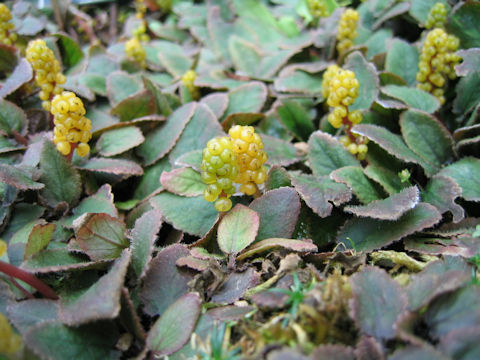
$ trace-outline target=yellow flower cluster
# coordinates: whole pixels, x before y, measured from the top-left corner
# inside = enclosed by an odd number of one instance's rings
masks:
[[[427,29],[436,28],[443,28],[445,25],[447,18],[447,10],[446,5],[440,2],[437,2],[430,10],[426,21],[425,26]]]
[[[327,17],[329,16],[329,13],[326,4],[325,0],[307,0],[307,5],[310,13],[314,18]]]
[[[6,242],[0,239],[0,257],[4,255],[5,254],[7,250],[7,246]]]
[[[22,342],[20,335],[16,334],[13,330],[6,317],[0,312],[0,354],[12,354],[16,352],[20,349]]]
[[[149,37],[146,31],[146,24],[144,18],[146,11],[146,7],[143,0],[136,0],[136,10],[137,8],[136,17],[142,20],[141,24],[133,31],[133,37],[125,42],[125,52],[128,57],[138,64],[143,68],[146,66],[146,51],[142,43],[143,42],[149,41]]]
[[[181,80],[182,85],[187,89],[193,99],[196,100],[200,98],[200,91],[198,87],[194,85],[194,82],[197,76],[196,72],[193,70],[188,70],[183,76]]]
[[[329,123],[335,128],[340,128],[343,124],[346,135],[340,138],[340,142],[354,155],[360,160],[364,160],[368,149],[367,145],[368,139],[351,133],[351,128],[362,121],[362,115],[359,110],[351,111],[347,108],[353,104],[359,93],[359,82],[356,78],[354,72],[342,69],[336,65],[332,65],[328,67],[323,76],[322,90],[322,94],[327,100],[327,104],[334,109],[329,113],[328,118]]]
[[[359,15],[357,11],[349,8],[348,7],[342,15],[338,26],[337,37],[338,42],[337,45],[337,50],[340,54],[344,52],[353,46],[353,41],[358,35],[357,30],[357,22],[359,18]]]
[[[54,142],[59,152],[66,156],[71,154],[76,147],[77,154],[82,157],[87,155],[90,150],[88,142],[91,138],[91,121],[84,116],[86,112],[82,101],[72,92],[65,91],[61,94],[56,96],[52,101],[52,107],[51,111],[54,116]]]
[[[9,9],[5,4],[1,3],[0,6],[0,43],[7,45],[13,45],[17,39],[17,34],[13,31],[14,27],[13,22],[11,22],[12,16]]]
[[[204,192],[204,200],[211,202],[215,201],[215,208],[219,211],[227,211],[231,208],[232,204],[230,197],[235,191],[235,187],[233,183],[238,174],[237,158],[233,149],[233,144],[230,138],[226,136],[212,139],[208,141],[207,145],[202,154],[201,176],[204,183],[208,184]]]
[[[437,97],[442,104],[445,102],[444,91],[444,86],[448,78],[453,79],[457,76],[453,67],[462,59],[455,53],[458,49],[459,45],[459,39],[452,35],[447,34],[442,28],[436,28],[428,33],[421,52],[419,64],[419,71],[416,76],[416,80],[418,81],[417,88],[427,91]]]
[[[252,195],[256,193],[258,189],[257,185],[264,183],[267,176],[267,170],[264,164],[267,159],[267,155],[263,149],[264,146],[259,135],[255,133],[253,127],[236,125],[231,128],[229,132],[229,137],[222,137],[211,139],[208,143],[202,154],[201,176],[203,181],[208,185],[204,192],[204,199],[210,202],[215,201],[215,208],[219,211],[229,211],[232,205],[230,198],[235,191],[235,183],[241,184],[240,191],[247,195]]]
[[[141,68],[146,66],[145,58],[146,60],[146,53],[145,49],[138,38],[137,37],[133,37],[125,43],[125,51],[127,56],[137,63],[140,64]]]
[[[147,9],[145,4],[144,1],[145,0],[136,0],[135,4],[136,8],[136,17],[139,19],[143,19],[145,15]]]
[[[339,138],[339,142],[343,144],[352,155],[356,155],[359,160],[364,160],[368,151],[368,145],[369,139],[365,137],[356,135],[356,134],[351,133],[348,135],[344,135]]]
[[[328,120],[333,127],[340,128],[345,121],[349,121],[353,124],[357,124],[361,122],[362,118],[361,114],[359,110],[349,112],[348,106],[352,105],[358,96],[359,88],[359,82],[356,78],[354,72],[349,70],[344,70],[333,64],[333,69],[337,69],[332,78],[323,81],[328,83],[328,93],[327,104],[334,108],[328,116]],[[327,77],[331,76],[331,69],[327,69],[325,74]]]
[[[29,42],[26,52],[26,58],[31,65],[35,72],[35,82],[41,89],[39,96],[42,101],[42,106],[45,110],[50,111],[51,103],[51,99],[56,95],[60,94],[63,90],[62,85],[66,82],[66,77],[62,74],[60,65],[53,52],[50,48],[48,48],[44,40],[38,39]]]
[[[324,73],[323,75],[322,90],[322,95],[324,99],[328,99],[329,95],[330,84],[331,80],[335,77],[337,73],[340,69],[340,67],[334,64],[330,65]]]
[[[229,134],[233,141],[233,149],[237,156],[237,161],[239,169],[239,172],[235,182],[241,184],[240,191],[247,195],[254,195],[258,189],[257,184],[262,184],[265,182],[267,175],[267,170],[264,165],[268,158],[267,153],[263,150],[264,146],[260,136],[256,134],[252,126],[245,126],[235,125],[229,130]]]

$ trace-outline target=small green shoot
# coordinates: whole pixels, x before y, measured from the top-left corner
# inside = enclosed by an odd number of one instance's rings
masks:
[[[293,284],[289,290],[281,288],[273,288],[268,291],[281,293],[285,294],[289,296],[286,305],[290,307],[289,312],[290,317],[284,319],[281,326],[285,327],[288,325],[289,321],[295,319],[299,306],[302,302],[304,298],[306,293],[312,289],[314,285],[313,279],[308,285],[302,283],[299,279],[297,273],[293,273]]]
[[[228,349],[227,347],[229,342],[225,340],[226,333],[230,326],[223,322],[219,326],[215,325],[210,337],[209,345],[207,342],[207,345],[202,347],[203,349],[199,350],[199,355],[201,360],[235,360],[239,359],[238,353],[240,352],[241,348]]]

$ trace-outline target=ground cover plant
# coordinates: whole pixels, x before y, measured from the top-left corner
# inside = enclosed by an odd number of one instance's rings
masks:
[[[212,0],[58,1],[42,2],[19,0],[0,3],[0,359],[298,359],[480,359],[480,291],[477,271],[480,264],[480,165],[479,154],[480,132],[480,3],[474,1],[396,0],[337,1],[333,0]]]

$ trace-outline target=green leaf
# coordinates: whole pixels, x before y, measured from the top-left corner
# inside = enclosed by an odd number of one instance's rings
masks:
[[[278,138],[266,135],[260,134],[261,138],[264,145],[264,150],[268,156],[267,164],[272,165],[284,166],[288,166],[292,164],[300,161],[300,157],[297,155],[297,151],[295,147],[289,142],[282,140]]]
[[[376,68],[372,63],[369,63],[359,51],[355,51],[347,56],[345,60],[345,68],[353,71],[360,84],[359,90],[359,94],[353,105],[348,108],[351,110],[358,110],[369,109],[378,96],[379,88],[379,80]]]
[[[382,54],[386,52],[386,45],[391,43],[392,37],[392,30],[388,29],[380,29],[372,34],[369,38],[364,44],[368,49],[366,55],[366,59],[371,59],[376,56]]]
[[[83,73],[78,76],[78,84],[86,86],[90,90],[99,95],[103,96],[107,96],[106,81],[105,75],[93,73]]]
[[[351,190],[345,185],[334,181],[326,176],[318,177],[306,174],[295,174],[291,174],[292,183],[307,205],[318,215],[323,218],[329,216],[333,209],[333,205],[338,206],[350,200],[352,195]]]
[[[231,58],[235,67],[239,70],[250,76],[255,76],[259,67],[261,61],[261,57],[259,49],[253,44],[235,35],[234,35],[229,38],[228,43],[228,47]]]
[[[160,182],[160,177],[163,171],[170,171],[171,167],[170,163],[167,157],[165,157],[153,165],[149,167],[144,167],[144,174],[141,178],[133,194],[133,199],[143,200],[149,196],[155,195],[160,192],[163,188]]]
[[[174,303],[177,299],[186,294],[190,291],[188,284],[194,277],[195,272],[176,266],[177,260],[191,254],[185,245],[175,244],[162,249],[150,263],[143,281],[143,286],[140,293],[140,297],[144,306],[144,312],[151,316],[153,316],[164,313],[169,306]]]
[[[268,191],[262,196],[252,201],[249,207],[257,213],[260,220],[260,224],[256,240],[257,241],[269,238],[290,238],[295,228],[300,211],[300,200],[298,194],[293,188],[285,187]]]
[[[254,255],[259,254],[272,249],[280,247],[289,250],[297,252],[317,252],[317,246],[310,241],[299,240],[279,238],[270,238],[255,243],[247,248],[240,254],[236,258],[237,262],[238,261],[245,259]]]
[[[449,7],[447,0],[414,0],[416,1],[411,1],[411,5],[409,13],[417,20],[423,25],[424,25],[426,21],[431,8],[438,2],[442,3],[447,6],[447,10]]]
[[[80,166],[80,169],[93,172],[98,172],[111,174],[116,175],[121,175],[125,177],[134,176],[138,176],[143,174],[143,168],[134,161],[124,159],[96,158],[92,158]]]
[[[439,346],[443,354],[448,354],[453,359],[465,360],[470,359],[475,359],[480,357],[480,349],[478,345],[478,339],[480,335],[480,327],[475,327],[460,329],[453,331],[443,338]]]
[[[355,353],[353,347],[337,344],[322,344],[315,348],[311,355],[315,359],[321,359],[344,360],[352,360],[356,359]],[[301,354],[296,350],[285,348],[285,350],[275,351],[270,352],[275,353],[276,357],[272,356],[272,360],[293,359],[301,359]]]
[[[56,227],[56,224],[36,224],[33,228],[29,236],[28,241],[25,248],[24,259],[28,258],[39,252],[48,246],[52,238],[52,235]]]
[[[96,193],[88,197],[85,197],[73,211],[74,215],[71,217],[72,221],[78,218],[82,215],[88,213],[106,213],[113,217],[118,217],[118,213],[113,202],[114,197],[112,193],[112,189],[109,184],[105,184],[100,187]]]
[[[0,164],[0,180],[3,182],[20,190],[30,190],[28,189],[37,190],[42,189],[45,185],[41,183],[33,181],[31,175],[27,172],[17,167],[5,164]]]
[[[25,59],[21,58],[13,71],[2,85],[0,89],[0,98],[3,98],[12,93],[26,83],[28,83],[33,77],[33,71],[31,66],[29,62]]]
[[[317,95],[322,92],[322,76],[318,75],[310,74],[306,72],[299,70],[295,70],[294,72],[282,74],[284,72],[282,71],[279,76],[275,78],[274,83],[274,87],[277,91],[281,92],[302,93],[300,94]]]
[[[74,66],[82,60],[84,56],[81,48],[78,42],[66,35],[62,33],[57,33],[52,35],[58,39],[57,44],[59,46],[62,53],[62,62],[65,67],[69,68]]]
[[[384,220],[397,220],[406,212],[414,208],[418,204],[420,200],[418,188],[415,186],[404,189],[400,192],[385,199],[377,200],[370,202],[368,205],[358,206],[353,205],[344,207],[344,212],[351,213],[359,217],[366,217]]]
[[[151,165],[164,156],[172,149],[179,138],[186,125],[190,120],[194,114],[196,107],[195,103],[189,103],[179,108],[168,117],[164,124],[161,125],[146,135],[144,143],[137,149],[137,154],[144,158],[145,165]]]
[[[311,133],[315,130],[313,125],[312,120],[307,112],[297,101],[293,100],[283,100],[280,105],[276,107],[276,111],[279,119],[287,129],[291,132],[300,140],[307,141]]]
[[[187,124],[175,146],[172,150],[169,155],[170,160],[172,163],[182,155],[193,150],[202,150],[210,139],[217,136],[225,136],[220,124],[210,109],[205,104],[197,104],[193,117]]]
[[[398,350],[393,353],[389,360],[406,360],[411,359],[434,360],[448,360],[449,358],[444,357],[443,354],[431,347],[426,345],[420,346],[422,347],[410,345]],[[414,3],[416,1],[411,1]]]
[[[151,92],[147,90],[143,90],[124,99],[117,104],[111,109],[110,113],[119,117],[121,122],[137,119],[146,116],[151,115],[156,113],[156,103]]]
[[[403,86],[393,85],[388,85],[381,88],[382,92],[389,96],[401,101],[408,105],[411,108],[421,110],[427,113],[433,113],[439,109],[441,104],[436,97],[422,90],[416,88]]]
[[[458,50],[457,53],[463,60],[461,64],[455,66],[455,70],[457,75],[462,77],[480,71],[480,48],[472,48],[465,50]]]
[[[426,162],[410,149],[407,146],[399,135],[392,133],[383,127],[367,124],[358,124],[353,129],[354,133],[365,136],[370,140],[374,142],[393,156],[404,161],[418,164],[422,166],[427,174],[431,176],[437,172],[439,169]]]
[[[361,203],[367,204],[375,200],[379,200],[383,197],[381,191],[375,187],[365,174],[362,168],[357,166],[347,166],[341,168],[334,171],[330,174],[330,178],[335,181],[341,183],[346,184],[352,191]]]
[[[76,171],[63,155],[59,153],[54,145],[49,141],[44,141],[44,143],[40,158],[40,166],[41,174],[40,181],[45,184],[45,188],[43,188],[40,194],[42,198],[50,207],[54,208],[61,203],[65,203],[72,207],[78,202],[82,189],[79,175]]]
[[[389,194],[394,194],[400,192],[403,188],[407,187],[407,183],[402,183],[398,175],[394,172],[384,167],[372,165],[368,165],[364,170],[365,175],[369,178],[381,185],[384,190]]]
[[[199,237],[203,237],[217,221],[218,213],[212,204],[204,200],[202,196],[189,198],[180,196],[167,192],[163,192],[149,200],[153,207],[159,209],[167,222],[177,229]],[[185,216],[188,212],[189,216]]]
[[[418,111],[408,110],[410,111],[403,112],[400,118],[400,123],[402,135],[409,147],[418,155],[426,161],[439,168],[444,164],[449,162],[454,159],[453,142],[453,138],[447,129],[437,119],[433,117]]]
[[[470,157],[466,157],[446,167],[437,174],[453,178],[457,184],[462,188],[462,197],[468,201],[480,201],[480,159]]]
[[[396,221],[392,221],[373,219],[355,218],[347,221],[345,225],[341,230],[337,238],[337,243],[343,243],[348,249],[353,247],[358,251],[369,251],[381,248],[408,235],[432,226],[439,222],[442,217],[436,208],[429,204],[424,203],[420,203],[413,209],[407,212]]]
[[[265,188],[267,191],[284,187],[291,187],[291,180],[289,175],[285,168],[281,167],[277,165],[275,165],[269,170],[268,174],[267,179],[265,183]]]
[[[26,331],[31,327],[46,321],[58,321],[58,302],[56,301],[44,299],[30,299],[19,302],[12,301],[8,306],[8,318],[23,335]]]
[[[60,300],[59,315],[60,319],[65,325],[76,326],[99,320],[108,319],[114,319],[120,313],[120,301],[121,291],[124,285],[126,274],[131,257],[131,251],[125,250],[122,255],[114,264],[107,274],[103,275],[100,279],[88,288],[62,295]]]
[[[55,249],[53,250],[47,249],[37,253],[30,258],[24,261],[21,266],[23,269],[33,273],[53,273],[63,271],[71,271],[98,267],[98,264],[94,262],[86,261],[84,256],[81,256],[71,253],[66,249]]]
[[[460,257],[447,257],[443,260],[439,260],[431,262],[419,273],[412,275],[410,281],[405,288],[409,301],[408,310],[415,311],[428,304],[433,299],[441,294],[453,291],[462,286],[468,281],[471,275],[471,271],[465,260]]]
[[[114,259],[120,256],[123,249],[129,247],[130,243],[126,237],[126,229],[125,225],[122,221],[102,212],[101,214],[85,215],[87,216],[76,230],[76,239],[80,247],[94,260]]]
[[[127,126],[129,127],[119,128],[104,132],[100,137],[96,144],[96,148],[100,154],[100,155],[109,157],[110,156],[114,156],[136,147],[141,144],[142,144],[145,139],[142,133],[139,128],[132,126]]]
[[[157,239],[157,234],[160,230],[162,225],[162,214],[157,210],[152,210],[143,214],[140,218],[135,221],[135,225],[129,235],[130,240],[131,238],[132,258],[131,266],[135,273],[137,279],[140,279],[144,277],[152,257],[155,242]]]
[[[236,125],[241,125],[243,126],[250,125],[265,118],[265,114],[261,113],[236,113],[227,116],[222,122],[223,129],[228,130],[231,126]]]
[[[175,95],[171,93],[166,92],[162,92],[158,84],[152,81],[152,77],[148,78],[143,76],[142,78],[145,88],[151,92],[154,98],[156,104],[157,114],[161,114],[165,116],[168,116],[176,109],[181,105],[180,99]],[[161,73],[164,75],[166,73]]]
[[[202,150],[194,150],[189,152],[188,152],[176,159],[175,163],[174,164],[175,166],[186,167],[190,167],[195,170],[199,172],[201,171],[202,154]]]
[[[237,36],[234,35],[229,38],[228,45],[230,56],[235,67],[242,72],[252,77],[259,78],[271,78],[278,70],[294,53],[290,50],[280,50],[268,53],[262,52],[256,45]]]
[[[260,112],[267,98],[267,89],[264,83],[260,82],[249,82],[251,83],[244,84],[232,90],[228,94],[228,106],[224,115],[225,117],[231,114],[238,113],[253,113]]]
[[[424,320],[429,328],[429,332],[434,339],[438,338],[446,335],[452,331],[470,327],[477,326],[480,319],[480,289],[477,285],[464,286],[461,290],[445,294],[429,305],[426,311]]]
[[[77,327],[68,327],[56,322],[49,321],[41,323],[36,326],[30,328],[24,335],[24,340],[27,346],[43,358],[47,359],[65,359],[88,360],[116,360],[120,358],[120,352],[114,348],[118,340],[118,331],[112,323],[99,323]]]
[[[243,205],[237,204],[234,208],[223,217],[219,224],[217,234],[219,248],[226,254],[236,254],[244,249],[255,240],[259,227],[260,220],[258,214],[254,211]]]
[[[217,119],[220,119],[226,110],[228,105],[228,95],[224,93],[213,93],[206,96],[201,99],[200,103],[207,105],[214,114]]]
[[[416,83],[416,74],[418,71],[419,54],[417,48],[407,42],[397,38],[391,44],[391,46],[387,53],[385,64],[385,70],[393,73],[405,80],[407,84],[411,86]]]
[[[203,181],[199,173],[191,168],[178,168],[180,169],[175,169],[169,172],[163,172],[160,178],[160,181],[164,188],[168,191],[175,194],[188,197],[193,197],[202,195],[206,186]]]
[[[456,91],[457,95],[454,101],[453,106],[453,112],[457,114],[463,115],[473,110],[473,108],[479,104],[480,100],[480,94],[476,91],[480,85],[480,72],[474,72],[468,76],[461,78],[456,87]]]
[[[11,136],[14,131],[20,133],[27,124],[27,119],[26,115],[22,109],[13,103],[3,99],[0,99],[0,130]]]
[[[179,299],[169,307],[153,325],[147,337],[146,341],[148,349],[154,351],[155,356],[159,357],[169,355],[178,350],[188,341],[194,329],[201,312],[201,301],[200,296],[196,293],[189,293]]]
[[[319,131],[315,131],[310,137],[308,141],[309,149],[309,153],[308,155],[310,166],[314,175],[318,176],[329,175],[332,171],[345,166],[357,166],[361,165],[358,161],[345,147],[329,134]]]
[[[20,27],[16,29],[17,34],[22,35],[29,36],[33,36],[37,34],[45,28],[46,22],[46,17],[34,16],[33,14],[29,14],[24,18],[22,19]]]
[[[351,314],[362,332],[378,339],[392,339],[396,334],[396,329],[395,324],[397,320],[406,310],[407,300],[405,293],[398,283],[389,276],[385,271],[375,267],[365,267],[362,271],[355,274],[350,278],[350,282],[353,297],[351,305]]]
[[[462,220],[465,216],[463,207],[454,202],[456,198],[461,196],[462,190],[456,182],[450,177],[437,175],[431,178],[422,194],[423,201],[434,205],[442,214],[449,211],[453,214],[453,222],[456,223]]]
[[[175,77],[180,77],[184,75],[192,66],[193,62],[191,58],[184,53],[183,49],[179,45],[172,42],[157,40],[159,41],[152,41],[148,44],[153,47],[160,62],[167,70],[169,73]]]
[[[109,74],[106,79],[106,87],[109,99],[112,106],[114,106],[123,100],[133,95],[138,92],[142,89],[142,82],[136,77],[132,76],[127,73],[123,71],[116,71]]]
[[[461,43],[461,48],[469,48],[480,47],[480,3],[472,1],[467,1],[460,6],[455,8],[453,12],[449,17],[448,28],[449,32],[459,38]]]

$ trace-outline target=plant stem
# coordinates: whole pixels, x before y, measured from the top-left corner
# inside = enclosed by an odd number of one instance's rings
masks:
[[[47,298],[55,300],[59,298],[54,291],[47,285],[37,278],[31,274],[15,266],[2,261],[0,261],[0,272],[2,272],[9,276],[16,278],[23,281],[38,290],[41,294]]]
[[[71,151],[70,152],[66,157],[69,163],[71,163],[72,162],[73,154],[75,150],[76,146],[77,148],[77,143],[70,143],[71,147]]]

